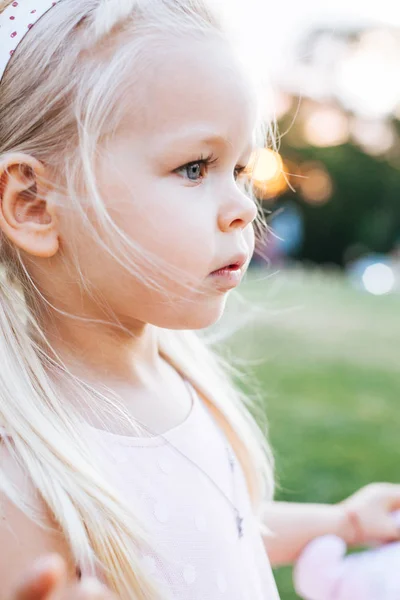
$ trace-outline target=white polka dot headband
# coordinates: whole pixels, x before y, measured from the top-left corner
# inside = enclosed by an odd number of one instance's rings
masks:
[[[11,3],[0,15],[0,83],[8,63],[13,53],[22,39],[34,24],[36,21],[61,0],[18,0]]]

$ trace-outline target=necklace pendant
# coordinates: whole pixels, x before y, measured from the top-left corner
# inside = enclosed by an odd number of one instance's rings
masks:
[[[238,536],[240,540],[243,536],[243,518],[239,515],[241,514],[237,514],[236,517],[236,523],[238,532]]]
[[[234,471],[235,465],[235,461],[232,452],[227,448],[228,461],[232,472]]]

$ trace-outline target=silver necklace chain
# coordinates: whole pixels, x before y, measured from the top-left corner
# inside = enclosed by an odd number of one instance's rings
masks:
[[[207,478],[231,506],[235,515],[235,521],[239,539],[243,538],[243,523],[244,519],[241,515],[240,511],[224,492],[221,489],[215,482],[212,477],[194,461],[173,444],[161,434],[157,434],[149,429],[141,423],[137,421],[141,426],[144,429],[149,433],[163,439],[178,453],[192,464],[207,477]],[[225,446],[232,476],[233,486],[233,492],[235,489],[234,480],[235,460],[233,455],[228,446]],[[190,395],[192,399],[192,408],[197,400],[194,396],[195,391],[193,389],[189,381],[184,378],[184,381],[189,390]]]

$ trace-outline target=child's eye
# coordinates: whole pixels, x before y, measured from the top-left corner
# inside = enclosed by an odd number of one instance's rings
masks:
[[[202,156],[197,160],[186,164],[182,166],[175,170],[176,173],[184,172],[186,177],[191,181],[195,182],[200,180],[204,178],[207,173],[209,168],[212,164],[216,163],[218,159],[213,157],[212,154],[207,157]]]
[[[206,175],[208,166],[204,160],[200,160],[198,161],[189,163],[177,169],[176,172],[178,173],[182,171],[184,172],[186,177],[191,181],[197,181],[202,178]]]
[[[245,166],[239,166],[235,168],[235,180],[237,180],[240,176],[248,173],[247,167]]]
[[[178,174],[183,171],[189,180],[194,182],[201,181],[207,174],[210,167],[218,161],[218,159],[213,157],[213,154],[205,158],[202,157],[196,161],[193,161],[182,166],[174,171]],[[246,171],[246,167],[242,166],[237,166],[234,171],[235,180]]]

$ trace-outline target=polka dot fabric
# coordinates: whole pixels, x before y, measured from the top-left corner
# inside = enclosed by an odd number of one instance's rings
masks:
[[[94,448],[101,469],[149,532],[156,545],[152,553],[144,549],[140,552],[143,569],[160,584],[166,593],[163,598],[170,600],[280,600],[263,542],[253,514],[243,471],[232,448],[209,410],[192,387],[192,408],[186,420],[163,435],[143,438],[118,435],[88,427],[88,441]],[[243,518],[243,535],[239,540],[235,517],[231,507],[207,477],[212,479],[239,510]],[[94,573],[87,565],[81,564],[77,569],[77,574],[97,576],[101,580],[105,579],[100,571]],[[0,435],[7,436],[6,430],[0,427]],[[185,456],[194,461],[201,469],[195,467]]]
[[[0,15],[0,81],[1,81],[9,61],[20,42],[32,27],[43,15],[61,0],[14,0]]]
[[[232,448],[211,413],[192,387],[192,408],[185,421],[161,436],[143,437],[122,436],[90,428],[89,435],[98,447],[96,455],[107,476],[143,523],[157,544],[153,554],[143,549],[142,558],[143,568],[167,590],[167,598],[179,600],[279,600],[278,594],[266,552],[254,517],[243,471]],[[239,540],[235,517],[232,507],[212,483],[210,478],[239,510],[243,520],[243,535]],[[83,568],[83,574],[102,576]],[[193,465],[186,457],[192,460],[200,469]]]

